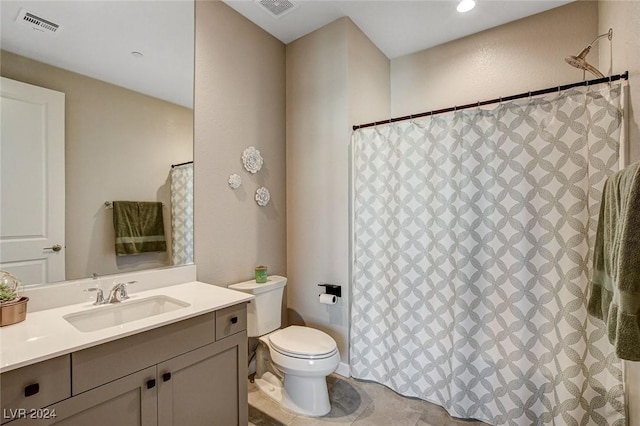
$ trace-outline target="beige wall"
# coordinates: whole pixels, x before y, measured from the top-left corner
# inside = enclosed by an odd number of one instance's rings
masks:
[[[606,33],[609,28],[613,28],[613,38],[611,44],[613,51],[612,57],[610,45],[606,38],[599,43],[600,49],[600,70],[606,75],[611,73],[618,74],[629,70],[629,95],[628,100],[629,116],[630,162],[640,161],[640,38],[638,31],[640,24],[640,1],[620,1],[602,0],[598,2],[599,8],[599,33]],[[614,67],[610,70],[612,61]]]
[[[391,112],[393,116],[400,116],[486,100],[578,81],[582,79],[582,71],[565,64],[564,57],[576,54],[598,34],[598,11],[596,2],[579,1],[558,8],[410,55],[391,60]],[[589,58],[597,61],[597,52],[591,51]]]
[[[104,210],[104,201],[123,200],[160,201],[165,203],[165,230],[170,239],[170,199],[168,178],[171,164],[192,160],[193,128],[193,111],[189,109],[4,51],[1,53],[1,74],[5,77],[66,93],[66,139],[65,143],[66,195],[66,275],[69,279],[91,276],[93,272],[103,275],[163,266],[170,263],[169,253],[152,253],[136,256],[116,257],[114,253],[114,235],[111,210]]]
[[[195,254],[199,280],[223,286],[253,278],[255,265],[266,265],[270,274],[286,275],[285,145],[285,48],[282,43],[219,1],[196,1],[195,144]],[[261,152],[264,162],[262,170],[253,175],[244,170],[241,160],[242,150],[253,145]],[[254,201],[255,190],[261,186],[268,188],[271,194],[271,202],[262,209]],[[234,191],[227,184],[228,175],[238,173],[242,179],[242,186]]]
[[[348,18],[341,18],[287,46],[287,244],[288,304],[290,321],[316,327],[329,333],[337,341],[343,362],[348,362],[349,295],[350,270],[349,255],[349,164],[350,125],[389,114],[389,61]],[[317,284],[322,282],[342,285],[344,295],[334,307],[319,304],[318,295],[321,291]]]
[[[611,70],[611,51],[608,41],[604,40],[600,43],[600,70],[605,74],[629,71],[628,112],[629,159],[630,163],[640,161],[640,38],[637,31],[640,26],[640,1],[607,1],[599,1],[599,33],[605,33],[610,28],[614,29],[612,44],[613,54],[612,58],[613,66]],[[625,364],[630,426],[640,426],[640,382],[640,362],[626,362]]]

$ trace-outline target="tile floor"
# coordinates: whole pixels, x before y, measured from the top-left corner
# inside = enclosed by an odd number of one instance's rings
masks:
[[[311,418],[292,413],[282,408],[259,390],[255,384],[249,382],[249,426],[313,426],[317,425],[408,426],[479,426],[487,424],[479,421],[457,419],[452,417],[441,407],[421,400],[403,397],[384,386],[374,383],[348,379],[332,374],[328,379],[329,392],[332,408],[329,414],[320,418]]]

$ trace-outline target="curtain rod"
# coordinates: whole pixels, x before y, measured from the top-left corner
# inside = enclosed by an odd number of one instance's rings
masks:
[[[193,161],[187,161],[189,162],[178,163],[180,164],[175,164],[171,165],[171,168],[174,168],[180,166],[189,164],[193,164]]]
[[[628,80],[628,70],[622,74],[614,75],[607,77],[583,81],[560,86],[523,93],[506,97],[483,101],[465,105],[452,107],[399,117],[389,119],[365,124],[356,125],[352,126],[354,131],[363,128],[372,127],[378,125],[401,121],[428,116],[470,108],[477,107],[500,102],[509,101],[556,92],[562,91],[581,86],[588,86],[608,82],[616,81],[621,79]]]

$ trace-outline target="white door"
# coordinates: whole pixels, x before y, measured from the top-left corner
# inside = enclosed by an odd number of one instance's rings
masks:
[[[65,122],[65,94],[2,77],[0,87],[1,95],[0,116],[1,120],[0,149],[0,268],[15,274],[25,285],[65,280],[65,171],[64,166]]]

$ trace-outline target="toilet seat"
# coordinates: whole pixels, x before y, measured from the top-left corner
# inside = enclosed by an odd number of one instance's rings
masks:
[[[289,327],[279,330],[269,335],[269,340],[273,349],[284,356],[303,359],[322,359],[332,357],[337,351],[337,346],[335,340],[327,334],[319,330],[308,327],[298,326],[289,326]]]

